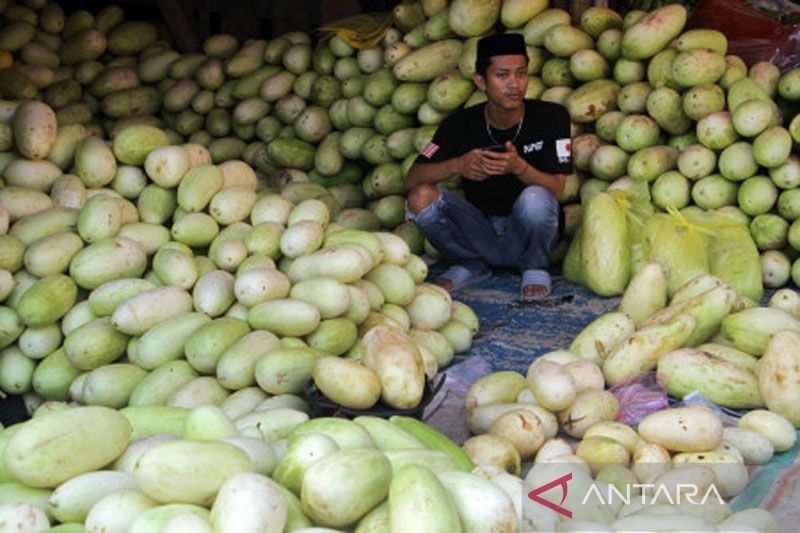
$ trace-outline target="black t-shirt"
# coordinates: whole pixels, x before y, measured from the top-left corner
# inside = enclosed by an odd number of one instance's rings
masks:
[[[447,117],[439,126],[432,140],[415,160],[418,164],[442,162],[459,156],[475,148],[487,147],[513,140],[517,153],[536,169],[551,174],[569,174],[573,172],[571,158],[570,117],[566,108],[558,104],[536,100],[526,100],[524,117],[518,133],[516,125],[506,130],[498,130],[489,126],[491,136],[487,131],[487,123],[484,112],[486,104],[476,105],[465,109],[461,109]],[[515,201],[526,185],[512,174],[492,176],[483,181],[461,179],[466,199],[488,216],[506,216],[510,214]]]

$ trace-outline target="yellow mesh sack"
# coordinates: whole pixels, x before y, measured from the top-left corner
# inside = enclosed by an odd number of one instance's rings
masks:
[[[682,284],[699,275],[710,273],[709,260],[706,243],[706,234],[709,230],[691,222],[672,206],[668,206],[668,212],[654,215],[647,223],[644,230],[644,252],[648,261],[656,262],[660,264],[666,275],[668,294],[670,298]]]
[[[731,286],[738,295],[747,297],[757,302],[763,297],[763,282],[760,255],[747,226],[718,213],[710,211],[689,216],[690,221],[703,230],[706,237],[706,249],[708,250],[709,272]]]
[[[644,247],[644,229],[647,222],[655,213],[651,201],[648,184],[644,182],[635,182],[625,189],[612,192],[625,213],[627,225],[630,250],[631,278],[647,263]]]
[[[335,34],[352,47],[359,49],[374,47],[382,40],[392,21],[391,13],[367,13],[356,15],[329,23],[319,28],[320,32],[324,34],[326,38]]]

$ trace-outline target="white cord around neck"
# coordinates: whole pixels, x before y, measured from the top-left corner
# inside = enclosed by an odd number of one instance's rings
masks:
[[[497,141],[491,131],[491,127],[489,123],[488,110],[488,106],[484,106],[484,114],[486,130],[487,134],[494,144],[499,146],[504,144]],[[518,123],[514,134],[510,141],[513,144],[518,136],[520,134],[524,119],[524,109],[523,114]]]

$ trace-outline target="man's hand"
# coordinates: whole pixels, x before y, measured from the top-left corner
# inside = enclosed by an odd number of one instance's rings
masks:
[[[466,153],[459,158],[459,162],[461,168],[460,172],[461,176],[467,179],[478,181],[482,181],[488,178],[490,174],[485,169],[483,156],[486,152],[478,148],[476,148]]]
[[[489,175],[513,174],[518,176],[524,173],[527,164],[518,154],[515,147],[511,141],[505,142],[506,152],[481,151],[481,168]]]

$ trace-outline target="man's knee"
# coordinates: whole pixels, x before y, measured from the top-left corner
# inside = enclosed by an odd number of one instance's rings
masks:
[[[438,190],[434,185],[426,184],[421,184],[411,189],[407,195],[407,201],[409,210],[414,214],[418,214],[427,207],[435,202],[439,198],[440,194]]]
[[[523,190],[516,203],[514,212],[525,219],[539,223],[558,223],[558,202],[552,194],[545,188],[538,186],[529,186]]]

